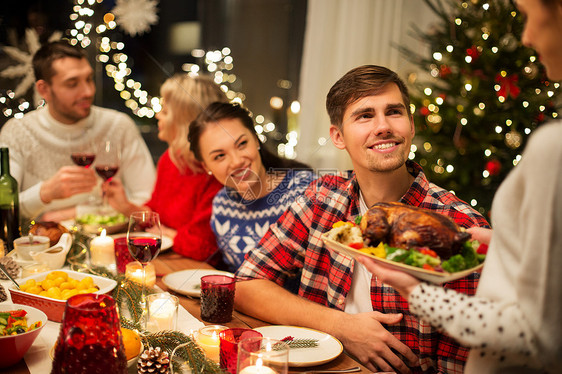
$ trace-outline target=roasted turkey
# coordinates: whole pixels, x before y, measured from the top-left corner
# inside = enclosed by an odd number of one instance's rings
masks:
[[[392,203],[378,203],[374,205],[363,215],[360,226],[365,243],[370,246],[375,246],[382,242],[394,247],[408,249],[423,247],[427,247],[433,250],[444,260],[459,252],[463,243],[471,237],[469,233],[460,230],[459,226],[450,218],[441,214],[425,209],[411,206],[393,201]]]

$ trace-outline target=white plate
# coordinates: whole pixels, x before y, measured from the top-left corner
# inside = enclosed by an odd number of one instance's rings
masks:
[[[436,284],[440,284],[456,280],[467,276],[474,272],[480,271],[484,265],[483,263],[473,268],[458,272],[452,273],[434,271],[420,268],[380,258],[370,254],[364,253],[335,241],[327,237],[327,232],[321,237],[328,249],[341,253],[350,257],[355,258],[360,255],[366,256],[397,270],[403,271],[420,279]]]
[[[318,346],[310,348],[302,348],[290,349],[289,354],[289,365],[293,367],[304,367],[320,365],[328,362],[339,356],[343,350],[343,346],[340,341],[330,335],[320,331],[302,327],[278,325],[258,327],[253,330],[259,331],[264,337],[268,337],[280,340],[289,336],[298,339],[302,339],[306,338],[318,340]]]
[[[164,252],[170,249],[173,245],[173,240],[169,237],[163,235],[162,238],[161,248],[160,253]],[[120,233],[122,234],[119,234],[109,235],[114,239],[121,237],[124,237],[128,234],[124,233]]]
[[[234,276],[234,274],[223,271],[211,269],[193,269],[189,270],[184,270],[168,274],[162,278],[163,283],[169,288],[175,292],[185,295],[199,297],[200,295],[200,280],[202,276],[216,274],[221,275]]]

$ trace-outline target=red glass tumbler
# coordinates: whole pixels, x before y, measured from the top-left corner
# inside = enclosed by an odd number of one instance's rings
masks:
[[[126,236],[122,236],[114,239],[114,243],[115,255],[117,269],[119,273],[125,273],[127,264],[135,261],[130,254],[128,247],[127,238]]]
[[[237,367],[238,347],[238,343],[244,339],[262,337],[261,333],[252,329],[242,328],[232,328],[224,330],[219,333],[220,345],[219,351],[220,357],[220,367],[227,370],[230,374],[236,374]],[[257,343],[257,348],[259,348],[259,343]]]
[[[201,277],[201,318],[205,321],[213,323],[226,323],[231,321],[234,304],[235,288],[236,279],[232,277],[223,275],[208,275]]]
[[[114,300],[110,295],[87,294],[81,294],[69,298],[66,304],[60,331],[56,344],[51,374],[97,373],[104,374],[110,373],[127,374],[127,365],[119,322]]]

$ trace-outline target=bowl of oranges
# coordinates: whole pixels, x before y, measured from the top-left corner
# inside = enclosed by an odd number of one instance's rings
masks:
[[[19,281],[20,289],[13,285],[8,288],[13,302],[31,306],[41,310],[46,314],[49,320],[56,322],[61,322],[66,302],[67,299],[77,294],[91,293],[102,294],[110,293],[117,285],[116,281],[102,277],[68,270],[56,270],[37,274],[24,278]]]

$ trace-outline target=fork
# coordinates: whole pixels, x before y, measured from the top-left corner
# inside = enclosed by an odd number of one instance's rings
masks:
[[[341,369],[321,370],[316,370],[300,372],[299,374],[320,374],[341,373],[350,373],[362,371],[360,367],[352,367],[354,368],[345,369]]]

